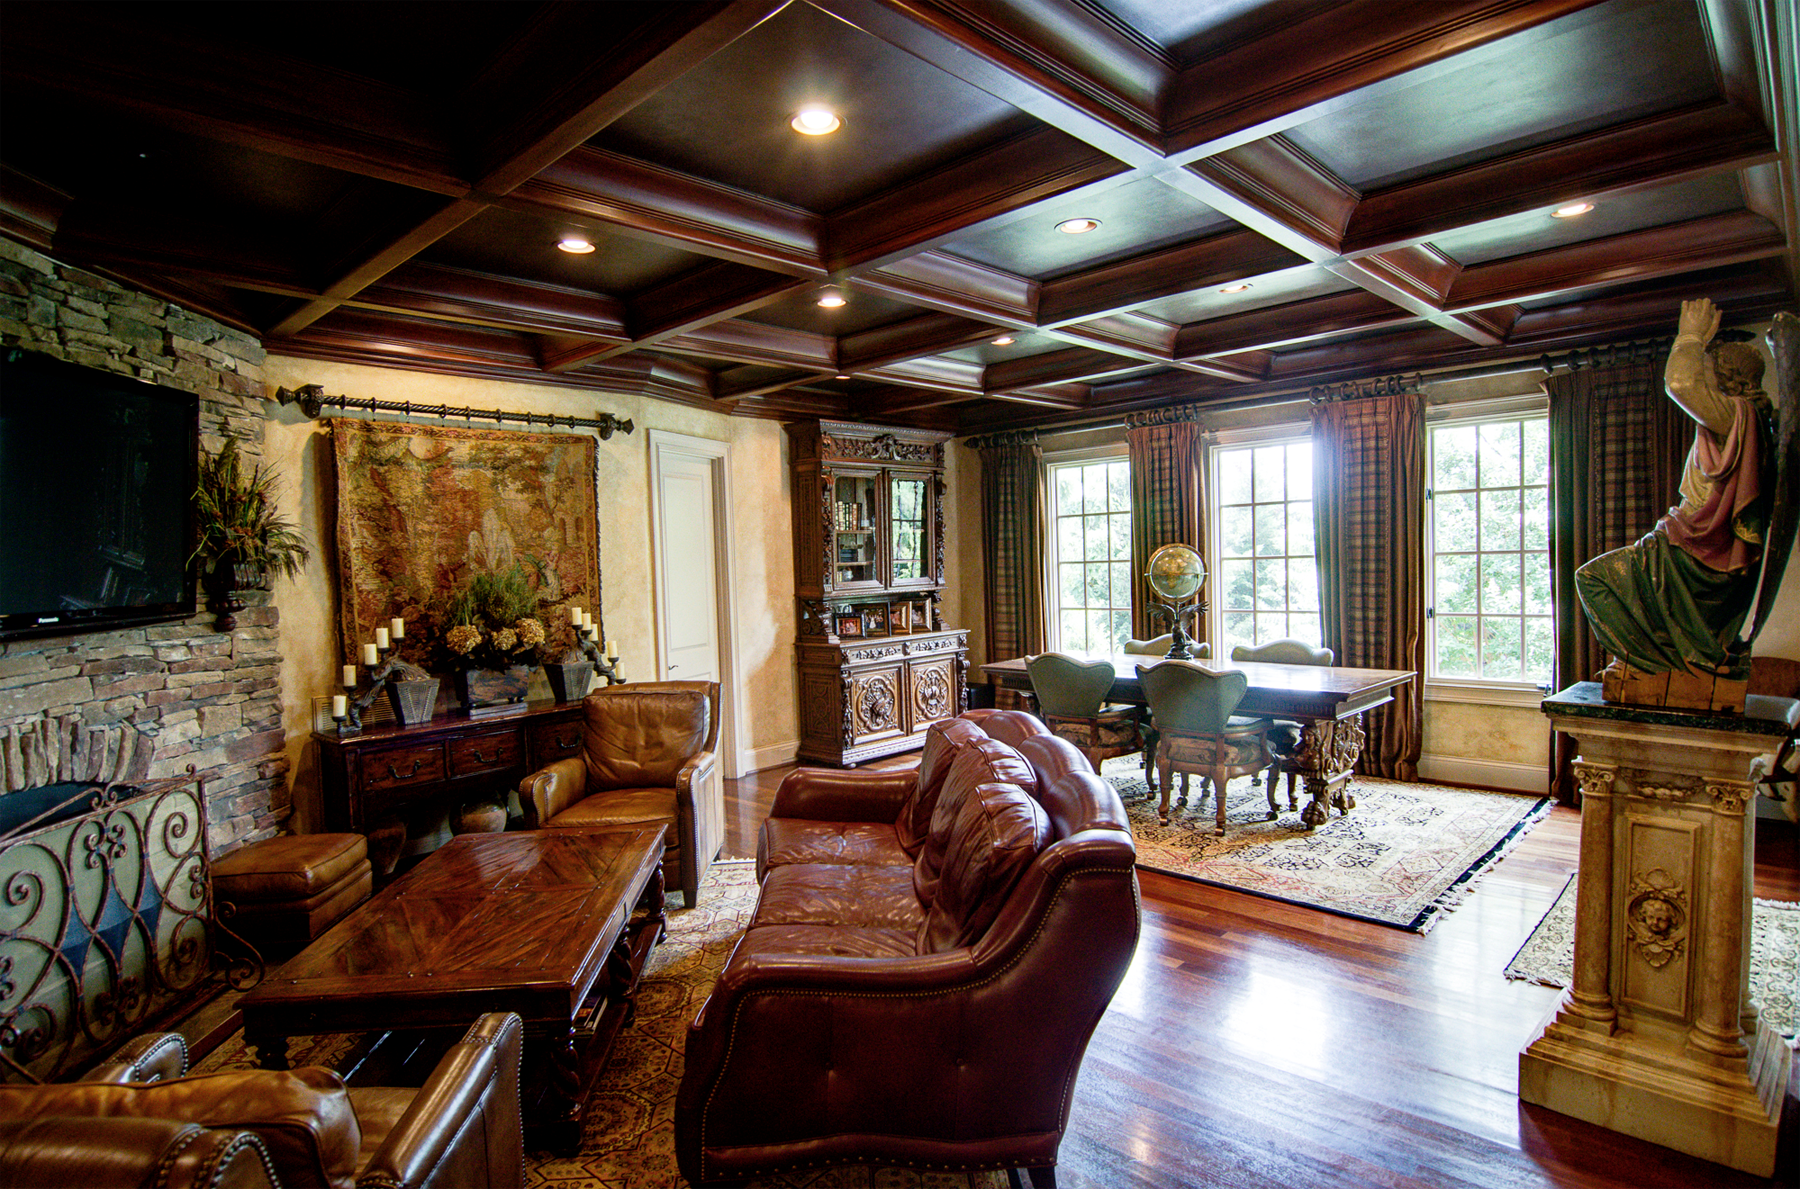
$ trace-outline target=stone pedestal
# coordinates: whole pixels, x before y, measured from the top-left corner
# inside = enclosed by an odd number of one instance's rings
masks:
[[[1763,1177],[1773,1176],[1777,1134],[1792,1056],[1783,1038],[1761,1023],[1747,992],[1753,861],[1755,780],[1800,716],[1795,699],[1749,697],[1743,715],[1673,711],[1607,704],[1597,683],[1584,682],[1544,700],[1555,729],[1575,735],[1581,749],[1575,768],[1583,799],[1572,987],[1519,1059],[1522,1100]]]

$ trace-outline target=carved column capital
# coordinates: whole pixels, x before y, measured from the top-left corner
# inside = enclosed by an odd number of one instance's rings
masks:
[[[1589,797],[1609,797],[1613,795],[1618,770],[1616,766],[1598,764],[1576,759],[1571,767],[1577,783],[1579,793],[1584,800]]]
[[[1705,786],[1706,795],[1712,799],[1714,812],[1720,815],[1743,817],[1746,805],[1755,796],[1755,784],[1738,781],[1708,781]]]

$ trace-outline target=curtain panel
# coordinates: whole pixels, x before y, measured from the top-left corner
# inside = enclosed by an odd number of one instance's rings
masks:
[[[1574,570],[1592,557],[1632,543],[1649,531],[1675,500],[1693,424],[1663,391],[1660,364],[1644,361],[1611,368],[1582,370],[1548,377],[1541,385],[1548,396],[1550,541],[1556,656],[1552,690],[1562,690],[1579,681],[1595,680],[1608,659],[1590,630],[1574,586]],[[1573,736],[1553,733],[1550,759],[1552,791],[1561,803],[1576,804],[1577,794],[1570,767],[1577,750]]]
[[[1044,471],[1041,448],[1034,441],[985,445],[979,451],[982,466],[981,495],[986,604],[984,618],[988,661],[1033,655],[1044,650],[1046,616],[1044,597]]]
[[[1424,540],[1425,436],[1422,399],[1418,393],[1389,394],[1316,403],[1312,416],[1315,516],[1324,645],[1334,650],[1338,664],[1348,667],[1412,670],[1415,679],[1394,689],[1394,701],[1366,713],[1367,738],[1357,768],[1365,774],[1414,781],[1421,751],[1425,621]]]
[[[1142,576],[1154,551],[1169,542],[1187,544],[1204,557],[1207,553],[1205,513],[1205,453],[1201,427],[1191,420],[1132,427],[1127,432],[1132,504],[1132,635],[1138,638],[1152,638],[1171,628],[1154,616]],[[1197,642],[1209,638],[1204,615],[1192,619],[1192,636]],[[1215,561],[1208,559],[1208,573],[1216,572]]]

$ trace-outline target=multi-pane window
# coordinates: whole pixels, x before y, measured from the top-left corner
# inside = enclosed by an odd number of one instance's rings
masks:
[[[1129,464],[1124,458],[1054,464],[1048,467],[1053,516],[1051,543],[1054,605],[1051,617],[1052,649],[1076,653],[1107,654],[1119,652],[1130,633],[1132,574]]]
[[[1288,636],[1318,646],[1321,638],[1312,492],[1312,447],[1308,438],[1240,447],[1220,446],[1213,452],[1213,521],[1217,535],[1217,574],[1209,583],[1222,638],[1213,655],[1228,658],[1233,646],[1259,644]]]
[[[1432,632],[1431,676],[1446,679],[1538,683],[1549,681],[1555,659],[1548,546],[1548,424],[1543,416],[1521,416],[1430,427]]]

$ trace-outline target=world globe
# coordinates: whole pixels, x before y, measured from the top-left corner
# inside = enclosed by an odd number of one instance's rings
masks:
[[[1191,548],[1182,544],[1168,544],[1157,549],[1150,557],[1145,577],[1153,592],[1168,603],[1178,605],[1195,597],[1205,582],[1206,569],[1200,556]]]

